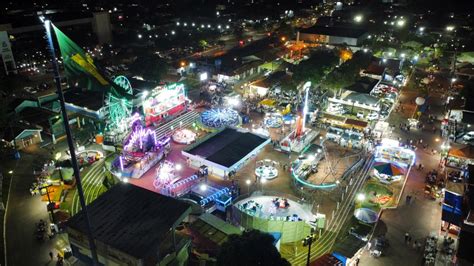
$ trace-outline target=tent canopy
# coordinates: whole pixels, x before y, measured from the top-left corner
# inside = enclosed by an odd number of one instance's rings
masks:
[[[347,96],[346,96],[344,100],[350,100],[354,102],[358,102],[363,104],[374,105],[378,103],[379,101],[379,99],[378,98],[365,93],[352,92]]]
[[[395,176],[404,174],[404,170],[398,166],[391,163],[380,162],[376,162],[378,163],[375,163],[374,168],[376,170],[381,174],[383,174],[391,176]]]
[[[269,106],[271,107],[275,106],[276,102],[275,100],[269,99],[265,99],[261,101],[258,103],[261,105]]]

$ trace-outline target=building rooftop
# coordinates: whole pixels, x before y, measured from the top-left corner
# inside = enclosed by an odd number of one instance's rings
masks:
[[[286,79],[292,78],[288,75],[287,75],[285,71],[278,71],[271,74],[267,77],[256,81],[252,83],[251,84],[251,85],[264,88],[271,88],[276,85],[280,84],[282,82]]]
[[[202,157],[207,160],[226,167],[230,167],[236,163],[260,145],[264,143],[267,139],[249,132],[244,132],[229,128],[227,128],[187,151],[188,153]]]
[[[155,253],[174,225],[178,223],[190,212],[191,208],[187,203],[129,184],[118,184],[103,194],[88,206],[88,210],[91,223],[93,227],[93,232],[95,239],[113,248],[121,251],[139,259],[148,257],[151,254]],[[75,215],[68,221],[67,226],[82,233],[86,233],[86,226],[84,212],[82,211]]]
[[[83,90],[74,88],[74,89],[67,90],[64,94],[65,102],[71,104],[94,111],[98,111],[104,106],[105,94],[104,92],[88,90]]]
[[[362,77],[353,84],[345,88],[345,90],[348,90],[360,93],[369,94],[379,81],[378,80],[367,77]]]
[[[363,29],[355,28],[344,27],[328,26],[314,26],[309,28],[300,30],[300,34],[301,33],[324,35],[342,37],[358,38],[367,33],[367,31]]]

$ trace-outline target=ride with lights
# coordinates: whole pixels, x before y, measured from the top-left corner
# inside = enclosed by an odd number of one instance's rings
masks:
[[[145,123],[147,126],[160,124],[170,120],[175,117],[187,111],[187,105],[189,101],[186,97],[184,84],[178,83],[173,83],[175,84],[166,85],[162,87],[160,86],[152,90],[150,94],[145,96],[142,103],[143,111],[145,118]]]

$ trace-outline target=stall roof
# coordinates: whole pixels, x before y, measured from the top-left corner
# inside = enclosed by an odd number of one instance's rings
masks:
[[[344,122],[346,121],[346,117],[341,116],[337,115],[330,114],[328,113],[324,113],[323,116],[324,118],[337,121]]]
[[[350,100],[354,102],[358,102],[364,104],[373,105],[378,103],[379,101],[379,99],[378,98],[371,95],[365,93],[353,92],[344,98],[345,102],[346,101]]]
[[[354,126],[362,128],[366,128],[368,124],[368,122],[354,119],[347,119],[345,123],[350,126]]]
[[[200,143],[196,146],[187,151],[188,153],[202,157],[203,157],[207,160],[226,167],[230,167],[232,166],[259,146],[267,141],[268,139],[252,133],[239,131],[231,128],[226,128],[210,138]]]
[[[470,159],[474,158],[474,148],[470,145],[468,145],[462,148],[458,148],[454,149],[454,148],[449,150],[449,155],[451,156]]]
[[[380,77],[383,73],[386,67],[380,64],[380,60],[376,60],[378,61],[372,61],[368,67],[366,68],[364,72],[368,74],[379,75]]]
[[[150,254],[155,253],[162,242],[166,237],[171,228],[189,213],[191,208],[187,203],[129,184],[118,184],[100,196],[94,201],[88,205],[88,210],[90,221],[93,226],[93,233],[95,238],[99,241],[107,245],[139,259],[148,257]],[[82,211],[75,215],[68,221],[67,226],[84,234],[87,232],[84,212]]]
[[[365,94],[369,94],[379,81],[380,80],[370,78],[368,77],[362,77],[353,84],[343,89],[351,91]]]

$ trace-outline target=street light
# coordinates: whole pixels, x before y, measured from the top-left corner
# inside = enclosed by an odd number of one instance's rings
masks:
[[[248,178],[245,182],[248,188],[248,195],[250,191],[251,180],[249,179]]]
[[[354,17],[354,21],[357,23],[358,23],[362,22],[363,18],[363,16],[361,15],[357,15]]]
[[[311,234],[304,239],[302,241],[303,246],[308,246],[307,260],[306,265],[309,266],[310,264],[310,260],[311,248],[312,244],[316,241],[315,236],[314,234]]]
[[[356,199],[357,197],[357,201],[362,202],[364,201],[366,197],[365,196],[363,193],[358,193]]]
[[[397,26],[399,27],[403,27],[405,25],[406,21],[402,19],[397,21]]]
[[[448,25],[446,28],[447,31],[450,32],[454,31],[455,27],[451,25]]]

